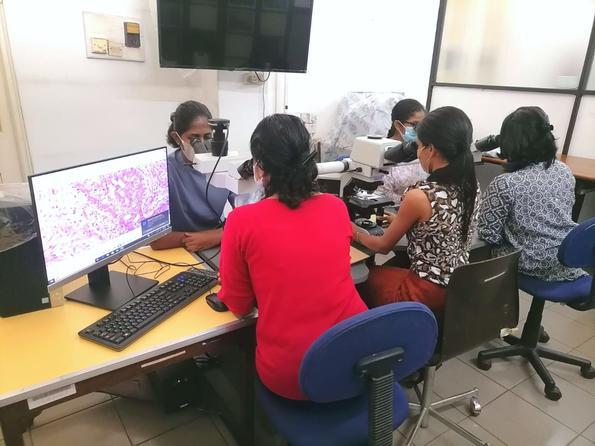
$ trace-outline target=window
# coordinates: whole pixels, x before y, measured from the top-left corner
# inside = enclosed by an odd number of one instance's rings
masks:
[[[578,86],[595,12],[595,0],[571,0],[571,2],[558,0],[447,0],[446,12],[436,82],[561,89],[574,89]],[[595,90],[595,75],[591,73],[591,85]]]

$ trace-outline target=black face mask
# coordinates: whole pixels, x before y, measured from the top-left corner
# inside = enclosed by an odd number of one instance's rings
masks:
[[[200,138],[194,138],[190,143],[194,150],[194,154],[209,153],[211,152],[211,140],[209,139],[204,141],[204,142],[199,139]]]

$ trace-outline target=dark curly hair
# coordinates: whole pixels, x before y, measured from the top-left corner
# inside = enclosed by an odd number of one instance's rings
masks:
[[[318,191],[318,186],[315,180],[318,174],[317,168],[314,158],[315,152],[310,152],[311,138],[302,121],[296,116],[285,114],[275,114],[265,118],[258,124],[251,137],[250,144],[251,151],[254,162],[266,172],[270,178],[265,185],[265,196],[269,197],[278,193],[279,200],[290,208],[295,209],[305,200],[309,198]]]
[[[500,145],[503,156],[509,161],[505,166],[506,171],[513,171],[521,169],[530,164],[545,162],[545,167],[549,168],[554,162],[557,150],[555,138],[552,132],[553,128],[546,113],[538,106],[526,106],[519,108],[505,118],[502,124],[500,134]]]
[[[171,122],[168,129],[166,139],[168,144],[172,147],[178,148],[179,146],[178,142],[170,135],[174,130],[180,135],[186,132],[191,126],[195,119],[202,117],[210,120],[212,117],[211,113],[207,106],[199,102],[193,100],[189,100],[180,104],[170,116],[170,120]]]

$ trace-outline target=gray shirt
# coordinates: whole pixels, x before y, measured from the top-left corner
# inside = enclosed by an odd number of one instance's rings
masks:
[[[216,187],[210,184],[208,197],[209,203],[206,202],[206,192],[207,176],[195,169],[190,165],[186,165],[180,149],[168,154],[168,166],[170,201],[170,212],[173,231],[188,232],[196,232],[215,228],[220,225],[220,217],[228,200],[231,204],[234,195],[229,190]]]
[[[488,186],[481,203],[478,228],[479,237],[495,247],[496,254],[500,255],[518,249],[522,251],[518,270],[523,274],[549,281],[562,281],[573,280],[585,274],[582,270],[562,266],[557,257],[558,248],[566,236],[576,225],[570,217],[575,198],[574,192],[575,180],[568,166],[556,160],[549,168],[545,169],[545,163],[531,164],[522,169],[497,176]]]

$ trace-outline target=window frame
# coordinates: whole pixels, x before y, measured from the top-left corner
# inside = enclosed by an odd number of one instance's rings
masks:
[[[447,0],[440,0],[434,44],[426,104],[426,108],[430,111],[434,87],[452,87],[456,88],[481,89],[540,93],[561,94],[574,96],[574,101],[570,117],[568,129],[565,136],[562,152],[563,156],[568,153],[581,103],[583,96],[595,96],[595,90],[588,90],[587,86],[595,54],[595,13],[588,44],[582,68],[578,87],[575,89],[563,89],[539,87],[528,87],[495,85],[473,84],[445,82],[437,82],[437,75],[440,55],[442,48],[442,40],[444,29],[447,4]]]

